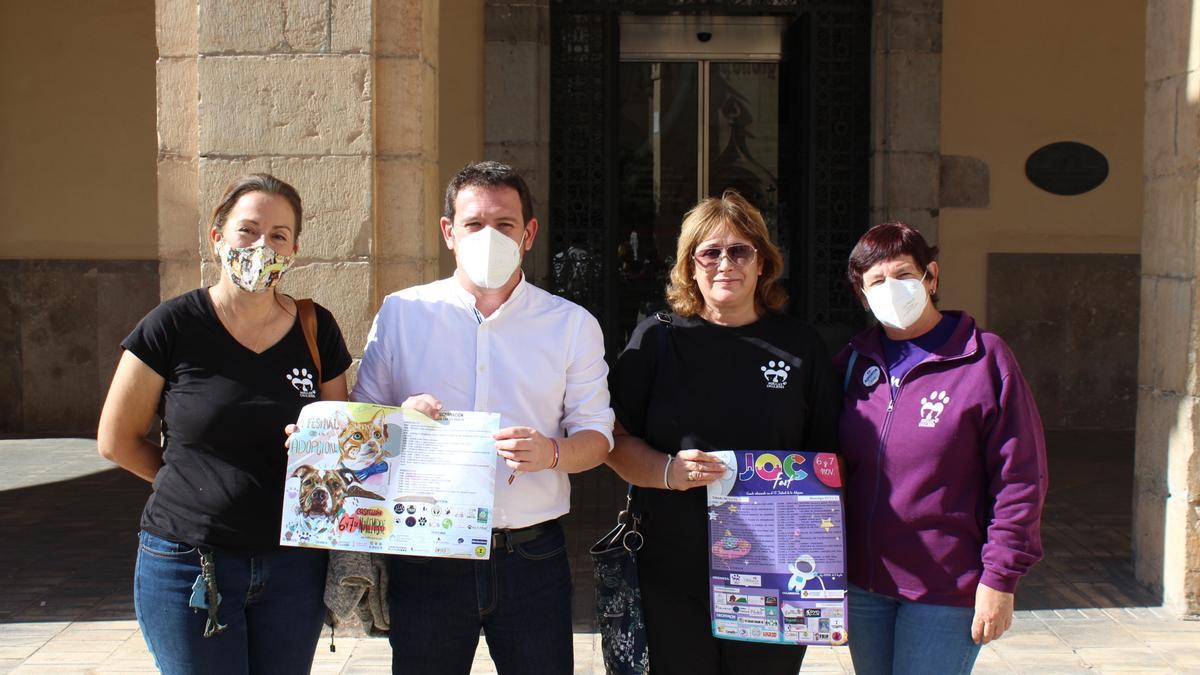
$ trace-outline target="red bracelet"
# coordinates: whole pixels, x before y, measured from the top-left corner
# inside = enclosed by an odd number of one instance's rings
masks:
[[[553,462],[549,465],[548,469],[554,469],[558,465],[560,457],[560,449],[558,444],[555,438],[549,437],[549,439],[552,444],[554,451]]]

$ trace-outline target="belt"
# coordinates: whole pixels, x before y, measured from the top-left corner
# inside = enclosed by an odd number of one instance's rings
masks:
[[[531,542],[558,526],[558,519],[553,519],[525,527],[512,529],[493,529],[491,535],[492,549],[497,549],[503,547],[511,551],[513,546]]]

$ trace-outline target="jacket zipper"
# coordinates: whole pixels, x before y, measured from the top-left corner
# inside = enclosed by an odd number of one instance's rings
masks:
[[[874,491],[869,514],[869,522],[873,522],[878,500],[881,480],[883,455],[896,401],[899,396],[908,377],[917,369],[929,363],[941,363],[970,357],[976,353],[977,349],[967,353],[947,358],[930,361],[923,361],[913,366],[901,379],[894,392],[892,393],[890,375],[883,366],[876,361],[875,365],[880,368],[886,378],[885,384],[888,388],[889,394],[889,401],[880,435],[876,459],[876,470]],[[875,559],[873,555],[873,540],[870,527],[868,528],[867,541],[867,552],[869,564],[868,587],[868,592],[874,592],[874,585]],[[873,362],[874,358],[868,357]]]
[[[889,387],[889,401],[883,426],[881,430],[876,459],[876,471],[873,496],[869,513],[869,522],[874,520],[880,488],[881,479],[883,451],[887,434],[890,428],[891,418],[895,402],[895,395],[891,394],[890,375],[880,366],[886,378],[885,386]],[[874,592],[874,586],[873,582],[875,569],[875,559],[873,553],[873,543],[872,530],[868,526],[867,543],[867,558],[869,562],[868,587],[868,592]]]

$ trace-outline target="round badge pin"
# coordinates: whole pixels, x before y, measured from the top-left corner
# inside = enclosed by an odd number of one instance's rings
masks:
[[[879,381],[881,374],[881,369],[877,366],[871,366],[864,372],[862,380],[863,385],[869,387],[873,386]]]

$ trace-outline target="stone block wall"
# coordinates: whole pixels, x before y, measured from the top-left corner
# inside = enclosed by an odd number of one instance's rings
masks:
[[[0,324],[6,328],[0,332],[0,391],[0,433],[94,435],[105,395],[121,353],[119,343],[145,314],[158,304],[158,264],[154,261],[21,260],[0,262]]]
[[[438,3],[434,0],[261,0],[233,3],[216,0],[158,0],[159,253],[162,264],[161,295],[167,298],[219,278],[209,239],[208,215],[230,180],[243,173],[269,172],[294,185],[302,195],[305,211],[299,259],[282,284],[285,291],[298,297],[313,297],[336,315],[352,353],[360,354],[375,310],[383,293],[436,278],[438,249],[436,222],[438,204],[436,123]]]
[[[942,166],[940,151],[942,27],[942,0],[875,0],[873,22],[872,104],[872,133],[871,150],[872,184],[870,220],[872,224],[887,221],[903,221],[915,227],[932,243],[937,242]]]
[[[1197,284],[1200,271],[1197,231],[1200,227],[1197,192],[1200,175],[1200,4],[1192,0],[1148,0],[1146,19],[1144,158],[1144,214],[1142,244],[1140,335],[1134,513],[1135,572],[1140,581],[1162,591],[1164,603],[1182,613],[1200,615],[1200,415],[1200,313],[1197,309]]]
[[[520,171],[528,184],[534,200],[535,214],[542,229],[524,263],[526,275],[540,284],[549,276],[549,231],[550,135],[550,13],[548,0],[487,0],[485,7],[484,96],[484,158],[507,162]]]
[[[1003,338],[1015,354],[1034,395],[1046,431],[1086,431],[1129,432],[1134,426],[1137,405],[1138,311],[1140,292],[1139,259],[1138,255],[1101,254],[991,253],[987,259],[987,327]]]

